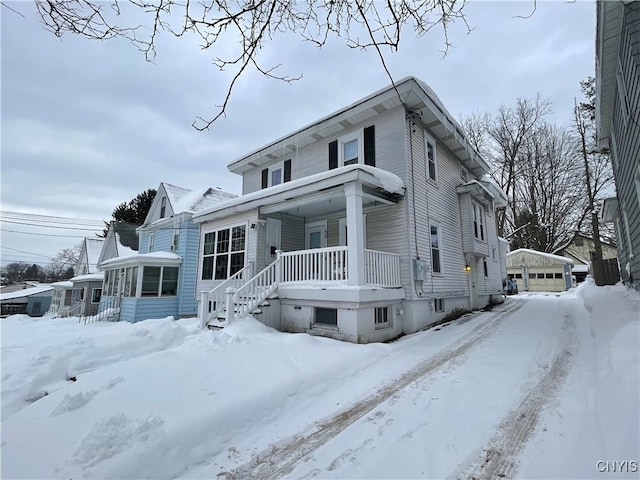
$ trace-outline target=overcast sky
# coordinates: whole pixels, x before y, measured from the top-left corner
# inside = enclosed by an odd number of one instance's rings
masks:
[[[224,97],[229,77],[211,64],[212,52],[201,51],[191,40],[162,36],[155,63],[146,62],[142,54],[124,40],[91,41],[67,35],[60,40],[42,28],[31,2],[11,3],[24,17],[1,7],[2,122],[1,195],[3,211],[107,221],[116,205],[163,181],[187,188],[217,187],[239,195],[242,179],[227,171],[226,165],[238,157],[387,85],[389,81],[373,52],[353,51],[336,39],[320,50],[291,36],[268,45],[261,53],[266,65],[282,63],[282,72],[304,77],[290,85],[250,72],[238,83],[225,118],[217,121],[209,131],[199,132],[190,126],[196,116],[212,117]],[[412,74],[428,83],[456,118],[478,111],[494,111],[502,104],[512,104],[518,96],[539,94],[552,100],[553,112],[548,119],[562,125],[569,125],[574,98],[580,95],[579,82],[594,73],[595,9],[594,2],[539,2],[532,18],[516,18],[530,14],[532,2],[471,2],[465,7],[471,33],[461,24],[453,25],[449,36],[454,46],[444,58],[442,31],[436,30],[417,40],[407,29],[398,52],[387,56],[388,67],[396,80]],[[16,260],[44,263],[62,249],[72,246],[90,231],[31,227],[8,222],[3,214],[1,264]]]

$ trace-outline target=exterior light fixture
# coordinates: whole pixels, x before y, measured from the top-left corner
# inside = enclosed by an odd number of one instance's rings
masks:
[[[466,272],[470,272],[471,271],[471,267],[468,263],[466,266],[465,264],[465,270]]]

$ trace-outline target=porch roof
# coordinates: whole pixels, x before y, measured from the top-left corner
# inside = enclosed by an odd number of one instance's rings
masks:
[[[182,257],[174,253],[170,252],[159,251],[145,254],[140,254],[123,257],[118,257],[105,261],[100,264],[100,269],[108,269],[132,266],[179,266],[182,261]]]
[[[308,176],[241,196],[200,211],[193,215],[194,222],[200,223],[251,210],[260,207],[270,207],[271,211],[280,208],[285,209],[304,204],[315,204],[327,196],[335,198],[336,188],[350,182],[357,182],[363,184],[363,192],[365,197],[388,204],[396,203],[398,197],[404,196],[405,186],[401,179],[394,174],[381,169],[365,165],[358,164],[347,166]]]

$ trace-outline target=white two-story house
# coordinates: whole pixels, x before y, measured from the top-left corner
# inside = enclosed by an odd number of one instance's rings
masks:
[[[501,298],[504,256],[496,233],[494,209],[507,204],[505,195],[487,176],[488,166],[467,141],[462,129],[426,84],[411,76],[325,117],[230,163],[229,170],[243,176],[243,195],[196,212],[192,219],[200,225],[197,291],[202,292],[199,314],[205,325],[223,324],[247,313],[280,330],[316,334],[361,343],[386,340],[427,327],[455,310],[477,309]]]

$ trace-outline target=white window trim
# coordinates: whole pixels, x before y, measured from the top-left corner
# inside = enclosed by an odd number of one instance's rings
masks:
[[[391,318],[392,316],[392,308],[389,306],[384,306],[382,307],[374,307],[374,313],[373,317],[374,323],[374,330],[389,328],[392,324]],[[384,309],[386,312],[386,321],[382,322],[377,322],[378,309]]]
[[[441,225],[436,222],[431,222],[429,226],[429,252],[430,268],[432,276],[443,276],[444,269],[443,260],[443,251]],[[436,226],[437,230],[438,246],[438,251],[440,271],[438,272],[434,271],[433,258],[433,249],[431,241],[431,228]]]
[[[285,183],[284,180],[284,160],[279,162],[278,162],[268,167],[268,187],[273,187],[271,186],[279,185]],[[278,171],[276,170],[281,170],[281,182],[277,184],[273,185],[272,178],[273,172]]]
[[[424,154],[426,178],[428,182],[437,183],[438,179],[438,173],[437,150],[437,145],[434,139],[424,130]],[[426,146],[430,143],[433,147],[433,159],[435,179],[430,178],[429,168],[428,147]]]
[[[180,240],[180,228],[176,226],[173,228],[172,237],[172,241],[170,250],[175,253],[178,249],[178,245]]]
[[[475,201],[472,201],[472,222],[476,223],[476,210],[478,214],[477,222],[479,227],[476,235],[476,230],[474,227],[474,236],[475,240],[482,242],[487,242],[487,234],[485,226],[485,211],[484,207]]]
[[[149,253],[153,252],[155,232],[150,232],[148,235],[148,249],[147,247],[148,253]]]
[[[344,167],[344,144],[354,140],[358,140],[358,164],[364,164],[364,157],[363,134],[363,130],[361,129],[342,136],[338,138],[338,161],[339,167]]]
[[[627,94],[626,87],[624,80],[622,76],[622,65],[620,57],[618,55],[618,66],[616,74],[617,87],[619,100],[621,105],[623,109],[623,119],[624,127],[626,128],[628,122],[629,114],[629,107]]]
[[[246,222],[212,226],[206,229],[201,229],[200,242],[198,256],[198,268],[197,273],[198,282],[221,282],[225,280],[215,280],[215,269],[214,267],[213,278],[209,279],[202,279],[204,257],[204,240],[206,234],[226,229],[230,229],[230,234],[232,237],[232,231],[234,227],[245,226],[245,238],[244,261],[244,266],[246,266],[248,261],[248,254],[250,229],[249,222],[245,221]]]

